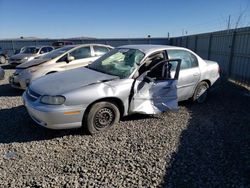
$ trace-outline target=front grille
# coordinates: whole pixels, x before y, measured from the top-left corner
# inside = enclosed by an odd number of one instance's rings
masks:
[[[37,93],[33,91],[29,88],[27,90],[27,95],[30,100],[34,101],[38,99],[41,95],[40,95]]]

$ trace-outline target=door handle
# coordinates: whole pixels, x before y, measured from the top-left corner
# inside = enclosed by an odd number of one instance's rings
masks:
[[[199,73],[194,73],[193,76],[199,76]]]

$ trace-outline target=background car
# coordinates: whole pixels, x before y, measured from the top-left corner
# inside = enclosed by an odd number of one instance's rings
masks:
[[[38,57],[32,60],[22,64],[16,67],[16,72],[8,79],[12,87],[22,89],[26,89],[30,82],[42,76],[53,73],[63,71],[88,65],[90,63],[91,63],[107,52],[113,48],[111,46],[94,44],[85,44],[83,45],[68,45],[64,47],[55,50],[40,57]]]
[[[60,48],[67,45],[73,45],[75,44],[71,41],[56,41],[58,42],[53,42],[52,45],[55,49]]]
[[[7,61],[8,57],[7,52],[2,49],[2,47],[0,47],[0,64],[5,64]]]
[[[50,75],[36,80],[33,82],[23,95],[25,105],[32,119],[42,126],[53,129],[67,129],[80,127],[84,125],[92,135],[105,130],[111,127],[119,120],[120,116],[136,113],[147,114],[155,114],[170,110],[177,110],[179,101],[191,98],[200,102],[204,102],[208,88],[213,85],[219,77],[218,66],[217,62],[205,61],[188,49],[170,46],[150,45],[128,45],[114,49],[97,60],[85,68],[80,68]]]
[[[0,67],[0,80],[4,79],[5,74],[4,70]]]
[[[23,63],[33,59],[36,57],[40,56],[49,52],[55,49],[51,46],[26,46],[28,47],[23,47],[19,53],[10,57],[9,60],[9,64],[13,66],[15,66]]]

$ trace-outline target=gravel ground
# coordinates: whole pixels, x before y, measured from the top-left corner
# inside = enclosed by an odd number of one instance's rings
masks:
[[[113,187],[243,187],[250,187],[250,96],[248,91],[227,82],[223,83],[220,88],[211,93],[207,103],[200,105],[192,104],[188,102],[180,103],[180,110],[176,113],[166,113],[154,116],[135,115],[124,118],[114,129],[98,135],[90,136],[79,130],[53,131],[38,126],[31,120],[22,104],[21,96],[22,92],[12,89],[7,83],[7,79],[13,70],[6,70],[6,79],[0,82],[0,187]]]

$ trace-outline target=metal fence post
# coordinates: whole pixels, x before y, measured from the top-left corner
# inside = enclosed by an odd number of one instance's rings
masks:
[[[195,43],[194,52],[198,53],[197,52],[197,46],[198,36],[196,34],[195,39]]]
[[[234,53],[235,43],[236,31],[234,31],[232,37],[232,42],[230,48],[231,48],[230,53],[229,61],[228,72],[228,76],[231,77],[232,75],[232,65]]]
[[[212,34],[212,32],[209,37],[208,51],[208,61],[210,59],[211,53],[212,39],[213,35]]]
[[[12,39],[11,41],[13,54],[15,53],[14,43]]]

